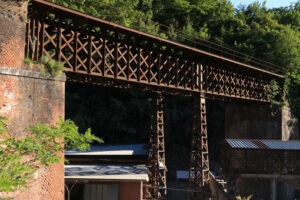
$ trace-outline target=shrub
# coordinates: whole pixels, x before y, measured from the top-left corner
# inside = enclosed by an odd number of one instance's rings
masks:
[[[90,128],[83,134],[78,133],[78,127],[70,120],[63,121],[61,117],[55,126],[47,125],[39,122],[37,125],[29,125],[25,130],[28,136],[21,138],[16,138],[9,135],[6,123],[8,119],[0,116],[0,192],[13,192],[22,187],[27,187],[27,182],[33,179],[33,174],[42,166],[48,166],[54,163],[62,161],[62,157],[58,155],[58,152],[62,152],[64,148],[77,148],[80,150],[85,150],[89,148],[91,143],[95,141],[100,143],[104,142],[100,139],[92,134]],[[62,142],[62,138],[65,138],[63,147]]]

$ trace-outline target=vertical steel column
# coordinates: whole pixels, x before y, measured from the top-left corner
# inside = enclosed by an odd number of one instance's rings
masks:
[[[152,106],[151,123],[149,139],[148,165],[149,171],[150,193],[152,199],[164,199],[166,196],[166,175],[165,154],[164,131],[164,126],[163,103],[163,97],[161,93],[154,95],[152,102]]]
[[[205,193],[209,191],[208,189],[209,183],[209,165],[208,142],[207,128],[206,113],[206,101],[203,94],[193,96],[193,129],[191,147],[190,164],[189,181],[190,189],[196,191],[200,191],[193,194],[189,199],[204,199]]]

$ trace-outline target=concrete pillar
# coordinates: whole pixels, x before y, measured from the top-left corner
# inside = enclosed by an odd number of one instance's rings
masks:
[[[65,106],[65,76],[57,77],[48,77],[38,71],[29,71],[28,65],[24,63],[25,35],[25,24],[27,16],[27,1],[23,0],[0,0],[0,116],[6,116],[9,120],[9,134],[16,137],[21,137],[25,135],[24,129],[27,125],[39,122],[53,124],[57,121],[59,116],[64,118]],[[29,189],[23,189],[15,193],[6,195],[0,193],[0,197],[11,196],[16,200],[40,200],[44,199],[55,200],[64,200],[64,165],[62,161],[47,168],[41,168],[36,174],[36,179],[29,182]]]

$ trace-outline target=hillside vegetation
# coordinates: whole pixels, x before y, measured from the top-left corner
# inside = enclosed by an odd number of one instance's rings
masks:
[[[179,42],[198,47],[209,44],[207,41],[210,41],[257,58],[270,62],[290,70],[286,75],[286,93],[288,101],[293,112],[299,119],[300,115],[300,27],[300,1],[287,7],[271,9],[266,8],[265,3],[261,4],[256,2],[247,6],[241,6],[236,10],[229,0],[47,0],[49,1],[105,19],[130,27]]]

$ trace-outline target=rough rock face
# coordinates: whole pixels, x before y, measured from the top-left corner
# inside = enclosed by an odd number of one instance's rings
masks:
[[[299,138],[299,124],[297,121],[296,117],[292,114],[290,109],[288,106],[284,106],[283,110],[282,111],[282,140],[298,140]]]

